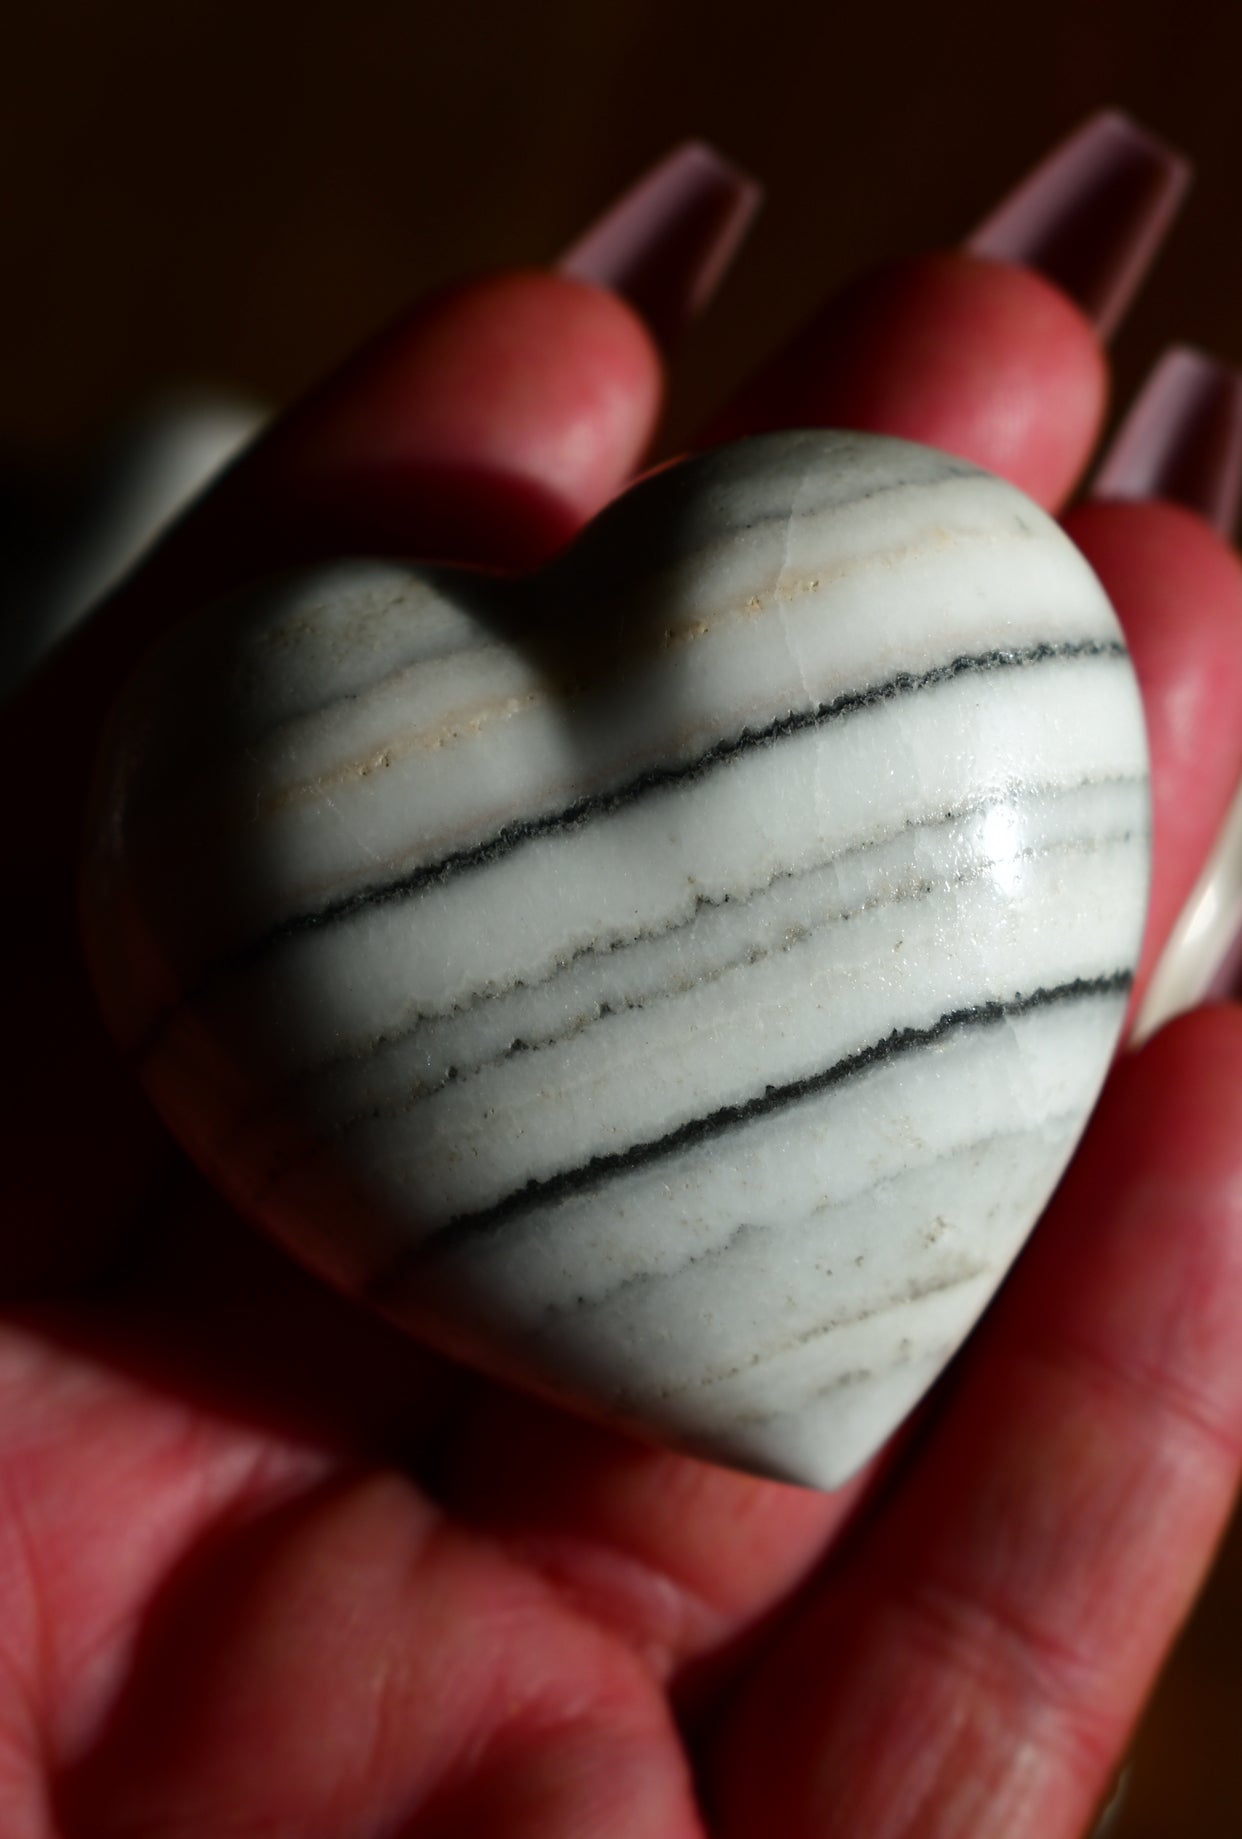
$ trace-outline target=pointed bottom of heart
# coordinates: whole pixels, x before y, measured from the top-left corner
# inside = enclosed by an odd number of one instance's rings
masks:
[[[1019,1250],[1072,1152],[1084,1113],[1083,1068],[1098,1067],[1124,997],[1080,988],[1062,1001],[952,1032],[777,1113],[735,1124],[723,1139],[663,1158],[556,1201],[532,1191],[502,1218],[478,1215],[398,1256],[366,1289],[369,1298],[405,1327],[497,1377],[645,1438],[772,1479],[823,1489],[838,1487],[881,1448],[965,1341]]]
[[[740,1409],[732,1423],[696,1428],[682,1412],[662,1417],[656,1406],[639,1416],[620,1399],[613,1410],[601,1409],[599,1398],[566,1382],[541,1382],[536,1376],[497,1363],[494,1348],[464,1348],[471,1366],[544,1399],[548,1403],[627,1434],[644,1443],[767,1480],[822,1491],[838,1490],[875,1457],[933,1386],[970,1329],[958,1324],[951,1338],[932,1347],[897,1355],[894,1364],[882,1370],[862,1365],[835,1374],[792,1409]],[[992,1277],[985,1293],[972,1284],[953,1314],[976,1314],[984,1307],[997,1280]],[[399,1326],[421,1330],[422,1323],[388,1310]]]
[[[913,1290],[892,1305],[895,1345],[884,1349],[860,1330],[851,1336],[846,1323],[823,1331],[834,1347],[817,1358],[808,1338],[797,1336],[781,1362],[800,1371],[797,1401],[772,1402],[769,1387],[753,1387],[756,1403],[736,1406],[727,1422],[709,1406],[697,1410],[683,1397],[664,1401],[638,1380],[628,1396],[618,1393],[607,1403],[607,1383],[596,1364],[582,1363],[577,1384],[566,1373],[553,1380],[498,1356],[497,1335],[478,1345],[457,1336],[449,1350],[496,1377],[592,1420],[601,1420],[644,1441],[775,1481],[824,1490],[837,1489],[877,1453],[930,1388],[958,1348],[999,1279],[992,1271],[921,1292]],[[423,1314],[387,1301],[383,1308],[399,1325],[426,1337]],[[918,1317],[910,1335],[899,1335],[896,1317]],[[853,1366],[845,1343],[859,1345]],[[808,1351],[798,1359],[798,1342]]]

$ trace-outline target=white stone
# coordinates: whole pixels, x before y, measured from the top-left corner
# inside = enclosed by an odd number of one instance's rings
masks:
[[[1084,1125],[1112,1055],[1141,938],[1148,868],[1147,764],[1139,697],[1114,617],[1093,574],[1056,525],[1011,486],[933,451],[872,437],[813,433],[763,437],[691,462],[637,487],[539,580],[518,584],[383,563],[347,563],[249,594],[176,633],[130,685],[107,739],[83,890],[90,948],[104,1011],[173,1129],[215,1183],[304,1257],[449,1352],[641,1433],[766,1474],[831,1487],[879,1447],[965,1338],[1039,1215]]]

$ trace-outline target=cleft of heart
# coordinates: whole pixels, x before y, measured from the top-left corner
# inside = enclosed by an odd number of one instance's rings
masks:
[[[104,1015],[173,1133],[215,1186],[301,1258],[443,1351],[575,1409],[711,1459],[809,1486],[834,1487],[881,1446],[963,1342],[1033,1227],[1081,1134],[1113,1055],[1141,942],[1151,852],[1147,757],[1139,694],[1116,619],[1095,576],[1057,525],[1010,484],[934,450],[862,434],[799,432],[755,438],[684,462],[633,487],[542,574],[518,580],[360,559],[259,585],[175,629],[138,669],[113,712],[101,751],[81,886],[88,955]]]

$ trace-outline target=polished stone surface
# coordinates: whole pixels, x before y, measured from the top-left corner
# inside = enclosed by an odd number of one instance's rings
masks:
[[[173,1128],[214,1181],[306,1258],[449,1351],[643,1433],[764,1473],[830,1487],[866,1459],[924,1392],[979,1316],[1057,1182],[1108,1068],[1140,942],[1148,867],[1147,759],[1137,691],[1112,612],[1088,567],[1052,522],[1012,487],[932,451],[874,437],[812,433],[762,437],[662,473],[625,497],[543,578],[518,585],[382,563],[347,563],[259,591],[182,629],[130,685],[107,740],[83,888],[90,947],[104,1010]]]

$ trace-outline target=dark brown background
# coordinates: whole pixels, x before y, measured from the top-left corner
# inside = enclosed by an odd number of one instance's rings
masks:
[[[1232,3],[1050,0],[1043,8],[785,0],[525,0],[362,0],[350,6],[301,0],[48,0],[7,17],[0,212],[0,458],[11,467],[60,463],[141,396],[166,383],[215,382],[283,402],[414,294],[465,269],[549,258],[646,162],[688,134],[707,135],[767,182],[771,199],[744,261],[684,357],[670,413],[680,429],[842,278],[886,254],[958,237],[1050,141],[1101,103],[1124,105],[1192,154],[1201,177],[1163,263],[1116,345],[1122,395],[1170,339],[1187,339],[1242,362],[1242,275],[1236,199],[1242,176],[1242,9]],[[1117,1839],[1238,1839],[1242,1826],[1242,1533],[1236,1534],[1147,1718]]]

